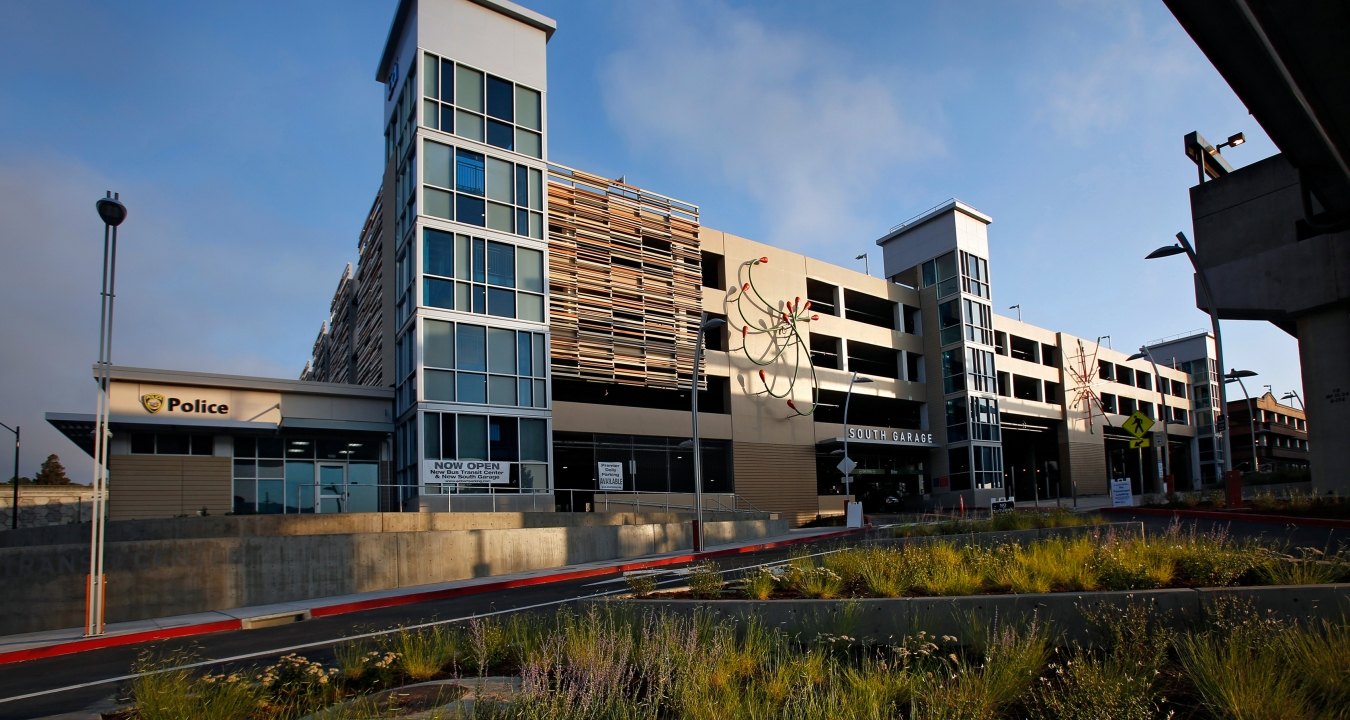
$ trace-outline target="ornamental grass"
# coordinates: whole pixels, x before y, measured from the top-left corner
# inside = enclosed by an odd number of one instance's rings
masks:
[[[1025,544],[1010,543],[988,546],[937,540],[899,546],[875,545],[842,549],[817,558],[797,558],[773,572],[759,571],[740,584],[746,598],[889,598],[911,596],[950,596],[995,593],[1033,593],[1284,584],[1320,584],[1350,581],[1350,550],[1325,551],[1305,548],[1288,552],[1254,542],[1240,542],[1221,532],[1198,532],[1173,526],[1168,532],[1151,537],[1119,536],[1108,531],[1069,538],[1048,538]]]
[[[131,683],[131,718],[205,718],[209,720],[282,720],[310,715],[335,720],[392,716],[385,705],[348,701],[372,689],[346,679],[368,677],[365,666],[384,663],[394,686],[412,681],[406,657],[387,649],[398,646],[432,657],[453,647],[460,658],[486,664],[466,674],[452,662],[444,677],[463,677],[462,686],[472,689],[478,674],[517,674],[521,690],[499,700],[479,700],[467,714],[433,710],[423,717],[472,717],[480,720],[630,718],[665,720],[954,718],[988,720],[1031,718],[1150,720],[1157,718],[1344,718],[1350,705],[1350,683],[1343,660],[1350,655],[1350,628],[1345,619],[1307,623],[1261,615],[1237,603],[1226,603],[1188,629],[1175,630],[1164,613],[1145,603],[1084,613],[1100,641],[1091,646],[1065,645],[1057,629],[1039,621],[969,623],[961,637],[916,634],[867,642],[849,635],[857,620],[845,602],[810,634],[791,634],[753,619],[722,616],[706,608],[687,616],[647,612],[619,603],[602,603],[514,620],[481,619],[475,627],[460,624],[394,631],[380,646],[354,644],[336,668],[292,654],[265,667],[205,675],[183,667],[187,658],[141,662],[142,675]]]

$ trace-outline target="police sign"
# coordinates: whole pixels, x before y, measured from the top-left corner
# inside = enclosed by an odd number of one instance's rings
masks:
[[[464,460],[425,460],[423,464],[422,477],[423,484],[504,484],[509,482],[509,463],[498,461]]]

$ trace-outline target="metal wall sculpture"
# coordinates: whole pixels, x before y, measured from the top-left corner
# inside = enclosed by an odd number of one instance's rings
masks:
[[[728,315],[734,328],[739,326],[741,345],[731,351],[740,351],[757,369],[757,389],[745,388],[750,395],[761,395],[784,400],[793,416],[810,416],[815,412],[819,398],[819,388],[815,368],[802,326],[820,316],[810,313],[811,302],[797,297],[790,302],[785,300],[771,301],[760,292],[754,281],[754,269],[769,262],[768,256],[743,262],[737,271],[739,285],[729,288],[727,300]],[[799,380],[809,382],[808,399],[798,400],[797,393]]]

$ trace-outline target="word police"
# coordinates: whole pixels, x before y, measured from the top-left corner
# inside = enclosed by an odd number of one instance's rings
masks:
[[[186,400],[175,397],[169,397],[156,393],[147,393],[140,398],[143,406],[150,414],[155,414],[162,410],[169,412],[196,413],[219,415],[229,415],[229,405],[225,403],[214,403],[199,399]]]

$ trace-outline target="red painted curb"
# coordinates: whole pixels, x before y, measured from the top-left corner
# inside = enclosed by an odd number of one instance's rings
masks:
[[[1274,524],[1340,528],[1350,529],[1350,520],[1344,520],[1325,518],[1312,518],[1254,514],[1232,511],[1208,511],[1165,508],[1131,507],[1119,507],[1117,508],[1101,508],[1098,512],[1111,513],[1131,513],[1165,517],[1177,517],[1226,521],[1235,521]]]
[[[856,528],[837,532],[734,548],[673,556],[606,567],[593,568],[444,589],[314,607],[310,612],[311,617],[328,617],[368,610],[420,603],[523,587],[568,581],[687,563],[702,558],[725,557],[841,537],[861,532]],[[51,645],[0,653],[0,665],[71,654],[84,651],[137,644],[143,642],[208,634],[242,629],[244,623],[239,618],[215,622],[85,639]]]
[[[101,636],[52,645],[0,653],[0,665],[71,654],[80,652],[134,644],[145,642],[229,631],[242,629],[242,621],[237,618],[209,623],[152,630],[109,636]]]

